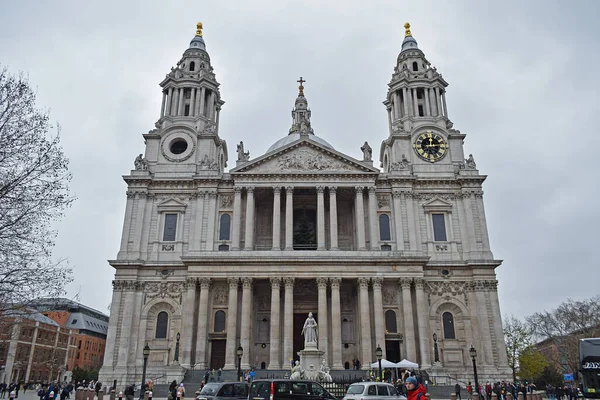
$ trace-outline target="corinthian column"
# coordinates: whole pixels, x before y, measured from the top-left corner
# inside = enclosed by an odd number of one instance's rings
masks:
[[[374,315],[375,337],[377,344],[382,347],[383,353],[383,359],[387,358],[386,355],[385,336],[383,312],[382,289],[382,285],[383,279],[378,277],[372,278],[373,294]]]
[[[237,319],[238,297],[238,290],[239,278],[228,278],[229,290],[228,303],[227,326],[226,351],[225,369],[234,369],[236,366],[236,355],[237,343],[236,339],[237,329]]]
[[[280,331],[281,327],[280,316],[280,289],[281,277],[270,278],[271,284],[271,316],[270,339],[270,356],[269,369],[281,369],[280,356]]]
[[[210,282],[210,278],[199,278],[200,288],[200,298],[198,312],[198,323],[196,349],[196,363],[199,369],[207,368],[207,359],[206,354],[208,318],[208,306]]]
[[[253,250],[254,226],[254,187],[248,187],[247,190],[246,215],[245,226],[245,250]]]
[[[330,250],[338,250],[338,231],[337,214],[337,210],[336,187],[329,187],[330,211]]]
[[[424,290],[425,280],[421,278],[415,280],[417,308],[417,316],[419,337],[421,360],[420,364],[427,369],[431,364],[430,360],[429,332],[429,328],[427,325],[429,314],[428,305]]]
[[[355,207],[356,213],[356,228],[357,242],[358,250],[366,250],[365,235],[365,219],[364,210],[363,191],[363,187],[356,187]]]
[[[318,295],[318,314],[319,318],[318,323],[318,346],[319,350],[324,351],[323,357],[329,366],[328,347],[328,327],[327,323],[328,319],[327,310],[327,278],[321,277],[317,277]]]
[[[318,250],[325,250],[325,223],[324,200],[324,186],[320,186],[316,188],[317,190],[317,236]]]
[[[332,344],[331,344],[333,363],[333,369],[343,369],[342,360],[342,347],[341,324],[341,311],[340,294],[341,278],[337,277],[330,278],[331,286],[331,308],[332,318],[331,316],[332,324]]]
[[[181,337],[183,338],[182,345],[182,364],[187,365],[192,365],[192,348],[194,328],[193,324],[194,320],[195,306],[197,279],[188,277],[186,281],[187,290],[185,298],[185,302],[183,305],[184,315],[188,315],[188,318],[183,319],[183,330]]]
[[[376,187],[372,186],[374,187],[369,187],[369,221],[370,243],[370,248],[373,250],[379,249],[378,231],[377,210]]]
[[[274,187],[273,189],[274,193],[273,210],[272,240],[272,250],[281,250],[281,242],[280,238],[281,224],[280,220],[281,218],[281,196],[280,198],[281,191],[281,187]]]
[[[241,218],[241,187],[234,186],[234,193],[233,216],[232,239],[232,250],[240,250],[240,240]]]
[[[289,277],[284,279],[285,284],[284,305],[284,313],[286,318],[291,318],[292,320],[285,324],[284,325],[284,364],[293,358],[293,298],[294,278]]]
[[[411,294],[411,278],[400,278],[399,282],[402,289],[403,315],[404,321],[405,333],[404,337],[405,337],[404,343],[405,343],[407,358],[410,360],[416,360],[416,349],[414,324]]]
[[[250,346],[251,316],[252,286],[252,278],[248,277],[243,277],[242,280],[243,289],[242,294],[242,304],[241,327],[241,346],[243,347],[244,351],[241,362],[241,369],[247,369],[251,366],[249,364]]]
[[[285,223],[286,221],[285,232],[285,250],[293,250],[293,187],[286,187],[286,218]]]
[[[359,291],[360,311],[361,327],[360,325],[361,340],[362,358],[364,363],[363,366],[368,366],[372,357],[371,328],[369,304],[370,304],[369,299],[368,290],[369,278],[358,278]]]

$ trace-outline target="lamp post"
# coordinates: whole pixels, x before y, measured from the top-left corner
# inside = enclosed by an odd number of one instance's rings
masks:
[[[479,387],[477,371],[476,362],[477,352],[473,345],[471,343],[471,346],[469,350],[470,358],[471,356],[472,360],[474,375],[475,391],[473,392],[478,394],[478,396],[480,395],[479,391]]]
[[[150,353],[150,348],[148,344],[147,343],[143,349],[143,360],[144,358],[143,367],[142,380],[140,390],[140,394],[139,398],[142,399],[144,398],[145,386],[145,381],[147,364],[147,360]]]
[[[378,343],[378,345],[376,349],[376,355],[378,360],[379,368],[379,376],[378,374],[379,380],[382,380],[382,372],[381,361],[383,353],[381,348]]]
[[[243,355],[243,349],[241,345],[237,348],[236,352],[238,359],[238,380],[241,381],[242,381],[241,367],[241,359]]]

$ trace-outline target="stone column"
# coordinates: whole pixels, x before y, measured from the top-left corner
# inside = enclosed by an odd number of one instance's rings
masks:
[[[401,204],[401,192],[397,191],[393,191],[393,211],[395,234],[396,250],[400,251],[404,250],[404,241],[402,221]]]
[[[200,290],[200,295],[198,311],[198,324],[196,346],[196,363],[198,368],[201,369],[207,368],[207,351],[206,353],[208,328],[208,304],[209,300],[210,278],[199,278]]]
[[[217,204],[216,197],[217,199],[217,194],[216,190],[211,190],[207,192],[208,200],[208,213],[207,217],[208,219],[207,223],[206,246],[206,251],[214,251],[214,241],[216,226],[216,220]]]
[[[445,92],[443,92],[441,93],[443,108],[443,112],[445,117],[447,118],[448,116],[447,104],[446,103]]]
[[[411,293],[411,278],[400,278],[399,282],[402,290],[403,314],[405,331],[404,340],[407,358],[410,360],[416,360],[415,333],[414,327],[413,312]]]
[[[327,298],[327,278],[323,277],[319,277],[316,279],[318,288],[318,346],[319,350],[324,351],[323,357],[328,365],[330,365],[328,346],[328,331]]]
[[[379,250],[379,235],[377,213],[377,208],[376,187],[373,186],[368,188],[369,192],[369,202],[368,200],[369,208],[369,222],[370,242],[370,246],[371,250]]]
[[[115,360],[114,356],[118,325],[118,320],[122,294],[122,281],[114,280],[112,283],[113,287],[113,291],[111,304],[110,315],[107,333],[107,337],[112,339],[106,341],[103,365],[109,367],[113,367],[115,366],[113,362]]]
[[[222,107],[218,106],[216,108],[215,120],[215,124],[218,130],[219,125],[220,115],[221,108]]]
[[[420,250],[421,248],[417,241],[418,237],[416,233],[417,231],[416,227],[417,221],[414,210],[413,200],[413,196],[412,192],[405,192],[404,195],[406,203],[408,228],[410,250]]]
[[[167,97],[168,97],[166,92],[164,90],[163,92],[163,96],[161,104],[161,108],[160,115],[162,118],[164,115],[166,105]]]
[[[418,101],[417,88],[413,88],[412,91],[412,95],[414,111],[414,116],[420,116],[419,111],[418,105]]]
[[[192,365],[192,348],[194,332],[194,328],[193,324],[196,305],[196,297],[197,279],[189,277],[186,280],[186,286],[187,290],[185,296],[185,301],[183,305],[183,313],[186,317],[182,319],[183,324],[182,328],[181,355],[181,365]]]
[[[358,278],[360,302],[360,328],[363,368],[368,367],[372,358],[371,329],[369,299],[369,294],[368,290],[369,278]]]
[[[165,114],[167,115],[171,115],[171,108],[173,92],[173,88],[171,86],[168,90],[167,99],[165,110]]]
[[[281,369],[280,354],[280,331],[281,327],[280,314],[280,291],[281,277],[270,278],[271,284],[271,315],[270,338],[270,360],[268,369],[274,369],[276,370]]]
[[[129,244],[129,240],[131,233],[131,226],[133,218],[134,204],[136,195],[133,191],[128,190],[126,194],[127,199],[126,202],[126,206],[125,215],[122,233],[120,249],[119,253],[124,256],[128,256],[127,252]]]
[[[249,362],[250,350],[251,319],[252,320],[251,306],[252,298],[252,278],[248,277],[241,278],[243,287],[242,296],[241,335],[241,346],[243,347],[244,351],[241,362],[241,369],[247,369],[250,367]]]
[[[336,187],[329,187],[330,212],[330,250],[338,250],[338,233],[337,212],[337,208]]]
[[[241,187],[234,186],[234,193],[233,216],[232,239],[232,250],[240,250],[240,239],[241,217],[241,205],[242,201],[241,196]]]
[[[394,105],[395,117],[396,119],[400,119],[402,117],[400,103],[400,99],[398,91],[394,91],[393,93]]]
[[[132,327],[135,298],[135,292],[138,282],[134,281],[127,282],[124,282],[124,288],[122,301],[129,306],[123,308],[122,319],[119,341],[118,356],[117,367],[127,367],[130,343],[131,325]]]
[[[425,111],[425,116],[431,116],[431,109],[429,101],[429,88],[424,88],[423,95],[423,100]]]
[[[390,105],[386,108],[388,115],[388,124],[389,130],[391,133],[392,129],[392,106]]]
[[[403,93],[403,102],[404,114],[405,116],[409,115],[409,109],[408,104],[409,106],[408,98],[407,89],[405,86],[403,89],[402,87]]]
[[[383,279],[379,277],[374,277],[376,278],[372,278],[373,296],[373,304],[374,308],[373,313],[374,315],[375,337],[376,344],[382,347],[383,353],[383,358],[386,359],[385,332],[385,327],[383,307],[382,291],[382,287]]]
[[[237,357],[236,355],[237,343],[237,320],[238,298],[238,290],[239,278],[228,278],[229,290],[228,302],[227,325],[226,352],[226,356],[224,369],[235,369]]]
[[[216,92],[212,91],[211,92],[209,103],[209,110],[208,119],[215,121],[215,93]]]
[[[508,364],[507,355],[505,347],[505,343],[502,339],[504,336],[501,319],[497,318],[493,318],[496,341],[496,343],[498,358],[498,366],[504,367]],[[501,315],[498,296],[497,288],[498,282],[494,280],[495,281],[489,281],[490,290],[489,293],[491,304],[492,313],[490,314],[493,316]]]
[[[356,223],[357,244],[358,250],[366,250],[365,235],[365,217],[364,212],[363,187],[355,187],[356,194],[355,199]]]
[[[204,87],[202,87],[201,92],[201,96],[199,104],[199,112],[197,115],[205,116],[205,111],[204,113],[205,106],[206,88]]]
[[[430,330],[428,325],[429,317],[429,312],[427,299],[425,295],[424,288],[426,283],[424,278],[417,278],[415,282],[417,309],[417,315],[420,351],[420,364],[425,368],[431,367],[429,339],[429,332]]]
[[[253,250],[254,223],[254,187],[247,187],[246,215],[245,226],[245,250]]]
[[[280,237],[281,225],[281,196],[280,198],[281,191],[281,187],[273,187],[274,194],[273,209],[273,215],[272,236],[273,234],[272,250],[281,250],[281,241]]]
[[[476,301],[475,305],[469,304],[470,307],[475,307],[477,311],[477,318],[479,321],[480,338],[482,353],[478,353],[478,358],[484,363],[490,365],[494,364],[490,326],[490,319],[492,316],[488,314],[485,293],[485,281],[478,280],[474,281],[475,287],[475,295]]]
[[[177,110],[179,94],[179,88],[173,88],[173,96],[171,102],[171,116],[177,116]]]
[[[204,192],[196,192],[196,203],[194,211],[194,225],[192,237],[190,241],[190,250],[201,250],[202,234],[202,224],[204,205]]]
[[[325,246],[326,242],[325,237],[325,221],[324,198],[324,186],[319,186],[316,188],[317,192],[317,241],[318,245],[317,250],[325,250]]]
[[[437,86],[435,89],[435,96],[437,108],[437,116],[442,116],[442,106],[441,99],[440,90]]]
[[[293,250],[293,187],[286,187],[286,211],[285,242],[285,250]]]
[[[285,286],[284,299],[284,314],[286,318],[292,318],[292,320],[284,324],[284,352],[283,356],[284,360],[284,365],[289,367],[289,360],[294,358],[293,351],[293,300],[294,278],[289,277],[284,279]]]
[[[184,114],[184,108],[185,92],[185,88],[180,88],[179,90],[178,109],[177,115],[179,116],[183,116]]]
[[[332,332],[332,341],[331,345],[332,357],[332,369],[343,369],[342,358],[342,346],[341,323],[341,307],[340,296],[341,278],[337,277],[330,278],[331,286],[331,310]]]
[[[432,116],[437,116],[437,104],[435,96],[435,88],[432,88],[428,89],[428,99],[430,103],[431,113]]]

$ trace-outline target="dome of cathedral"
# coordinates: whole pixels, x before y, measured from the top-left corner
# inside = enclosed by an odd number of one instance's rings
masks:
[[[288,135],[279,140],[272,145],[266,152],[269,153],[285,146],[301,138],[301,134],[296,132]],[[313,134],[305,135],[308,140],[313,141],[321,145],[329,148],[334,149],[328,142],[321,138]]]

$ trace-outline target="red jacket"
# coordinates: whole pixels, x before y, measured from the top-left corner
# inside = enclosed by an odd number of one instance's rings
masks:
[[[407,396],[407,400],[426,400],[425,393],[426,395],[426,390],[424,386],[422,384],[418,384],[418,386],[413,390],[408,392]],[[419,394],[423,394],[420,397]]]

